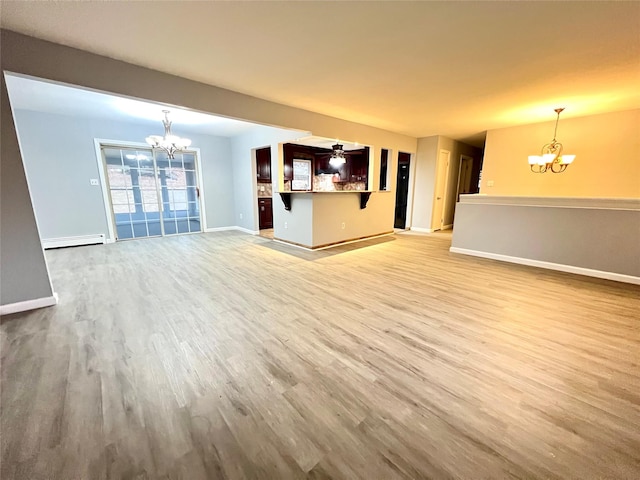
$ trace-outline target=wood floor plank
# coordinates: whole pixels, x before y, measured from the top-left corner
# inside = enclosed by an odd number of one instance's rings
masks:
[[[9,479],[445,479],[639,479],[640,470],[640,287],[448,253],[450,235],[398,235],[312,252],[236,232],[217,232],[46,251],[59,306],[3,317],[0,326],[1,389],[1,477]]]

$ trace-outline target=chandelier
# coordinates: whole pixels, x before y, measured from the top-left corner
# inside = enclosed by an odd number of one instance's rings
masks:
[[[146,142],[153,148],[159,148],[164,150],[167,152],[169,159],[173,159],[175,152],[181,151],[187,148],[191,145],[191,140],[186,138],[182,138],[172,134],[171,131],[171,125],[172,123],[169,119],[170,110],[163,110],[164,115],[165,117],[163,121],[164,129],[164,136],[156,135],[151,135],[146,138]]]
[[[332,155],[329,161],[330,165],[334,166],[338,166],[346,163],[346,159],[344,155],[343,145],[339,144],[332,145],[333,150]]]
[[[549,143],[543,146],[540,155],[532,155],[528,157],[529,164],[532,172],[537,173],[544,173],[548,171],[555,173],[560,173],[565,171],[568,166],[574,161],[576,155],[562,155],[563,147],[561,143],[556,140],[557,131],[560,114],[565,108],[557,108],[553,111],[557,112],[557,116],[553,140]]]

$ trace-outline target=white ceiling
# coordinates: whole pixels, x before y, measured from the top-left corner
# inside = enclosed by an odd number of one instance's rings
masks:
[[[440,134],[459,139],[477,139],[480,131],[554,119],[554,107],[565,106],[564,118],[640,107],[640,2],[585,1],[563,2],[401,2],[393,1],[323,2],[144,2],[2,2],[1,27],[147,67],[289,105],[418,137]]]
[[[169,109],[174,133],[196,133],[228,137],[234,136],[254,128],[255,124],[211,115],[170,106],[127,98],[9,74],[5,74],[8,92],[13,108],[27,110],[73,116],[77,117],[102,119],[120,123],[125,122],[148,125],[151,133],[163,134],[162,118],[164,118],[163,110]]]

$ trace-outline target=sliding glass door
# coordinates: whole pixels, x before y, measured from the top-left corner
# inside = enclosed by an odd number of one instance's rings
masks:
[[[174,159],[169,159],[166,153],[149,149],[138,149],[114,146],[102,146],[102,152],[105,168],[117,240],[197,232],[202,231],[200,213],[198,179],[196,165],[197,160],[195,152],[176,153]]]
[[[163,152],[156,152],[156,162],[159,173],[160,189],[161,190],[163,227],[166,234],[201,232],[199,200],[199,190],[197,185],[196,164],[196,158],[195,153],[187,152],[180,154],[175,154],[175,159],[169,159],[167,154]]]

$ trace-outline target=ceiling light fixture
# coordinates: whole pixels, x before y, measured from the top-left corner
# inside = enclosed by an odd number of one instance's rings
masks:
[[[553,140],[542,147],[541,155],[532,155],[527,158],[532,172],[537,173],[544,173],[549,170],[554,173],[560,173],[565,171],[567,167],[574,161],[576,155],[562,155],[563,145],[556,140],[557,131],[560,114],[565,108],[557,108],[553,111],[557,112],[557,116]]]
[[[346,159],[344,155],[343,145],[337,143],[332,146],[333,152],[329,162],[333,166],[338,166],[346,163]]]
[[[146,138],[146,141],[151,147],[163,149],[167,152],[169,159],[173,159],[175,152],[181,151],[187,148],[191,145],[191,140],[186,138],[182,138],[172,134],[171,131],[171,125],[172,123],[169,119],[170,110],[163,110],[165,117],[163,121],[164,129],[165,129],[164,136],[156,135],[151,135]]]

